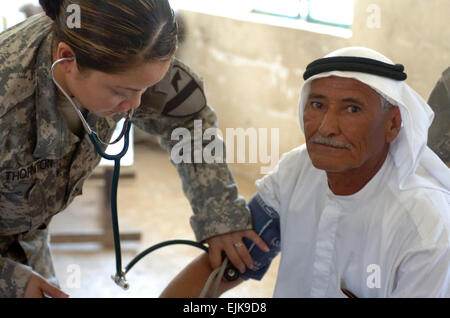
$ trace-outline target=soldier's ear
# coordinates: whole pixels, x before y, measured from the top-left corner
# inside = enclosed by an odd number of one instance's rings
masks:
[[[57,57],[56,59],[68,58],[73,57],[74,59],[70,61],[62,62],[61,64],[61,68],[64,72],[68,73],[72,71],[76,68],[76,63],[75,54],[73,50],[72,50],[70,46],[63,42],[59,42],[57,48]]]

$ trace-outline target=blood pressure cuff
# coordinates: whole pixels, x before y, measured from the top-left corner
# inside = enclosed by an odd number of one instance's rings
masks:
[[[246,272],[239,276],[245,280],[252,279],[261,280],[267,271],[273,259],[277,256],[280,251],[280,221],[278,213],[272,208],[267,205],[257,193],[248,201],[248,206],[251,213],[253,229],[266,243],[270,247],[270,252],[264,252],[252,241],[244,237],[244,242],[247,247],[254,262],[254,266],[253,269],[247,269]]]

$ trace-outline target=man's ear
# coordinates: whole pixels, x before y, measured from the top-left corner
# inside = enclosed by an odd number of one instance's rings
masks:
[[[387,116],[386,121],[386,142],[389,143],[393,141],[397,136],[400,130],[402,124],[402,120],[400,110],[398,106],[394,106],[389,108],[386,115]]]
[[[70,48],[70,46],[63,42],[59,42],[57,48],[56,57],[57,61],[59,59],[73,57],[73,60],[60,63],[62,71],[66,73],[69,73],[75,69],[76,69],[76,62],[75,55],[74,51]]]

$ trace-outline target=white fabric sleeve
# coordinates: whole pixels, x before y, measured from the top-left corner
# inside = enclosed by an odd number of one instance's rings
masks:
[[[293,182],[295,184],[296,177],[298,179],[301,168],[301,156],[306,150],[306,146],[302,144],[302,146],[295,148],[289,152],[283,154],[273,171],[255,182],[258,188],[258,193],[265,203],[279,213],[281,212],[281,208],[282,196],[291,190],[290,187]]]
[[[268,174],[255,182],[258,188],[258,193],[262,199],[267,205],[271,207],[276,211],[280,211],[280,206],[281,206],[280,202],[279,187],[278,175],[279,167],[279,163],[273,170]]]
[[[408,252],[406,256],[401,263],[397,273],[397,281],[393,291],[391,297],[409,298],[422,297],[441,297],[450,298],[450,248],[447,244],[446,246],[435,246],[427,248],[418,249]]]

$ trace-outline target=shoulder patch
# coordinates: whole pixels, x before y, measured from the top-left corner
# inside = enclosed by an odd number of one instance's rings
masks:
[[[171,78],[169,81],[169,85],[166,103],[162,112],[163,116],[174,117],[184,117],[192,115],[202,110],[206,105],[206,98],[200,80],[183,67],[184,65],[176,63],[173,67],[171,73]]]

